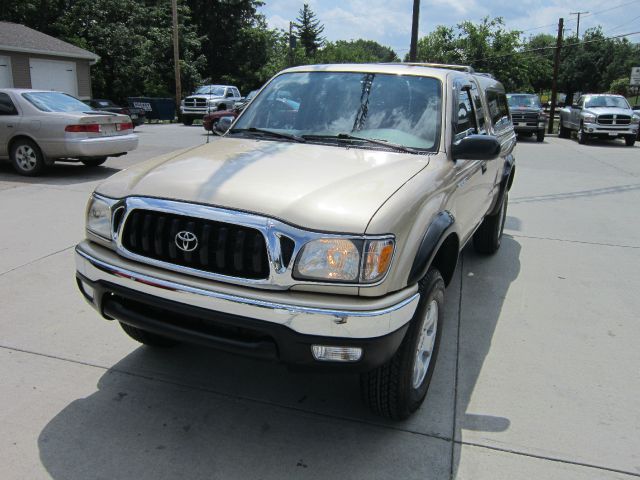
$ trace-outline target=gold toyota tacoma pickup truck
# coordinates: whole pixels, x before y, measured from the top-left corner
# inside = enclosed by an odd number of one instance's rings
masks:
[[[479,252],[490,254],[498,251],[515,167],[512,151],[516,141],[502,84],[467,67],[419,64],[347,64],[292,67],[278,74],[268,82],[223,136],[215,142],[148,161],[114,175],[98,187],[88,203],[86,237],[76,248],[77,283],[84,297],[107,320],[117,320],[128,335],[146,345],[164,348],[184,341],[303,368],[361,372],[362,397],[376,413],[395,419],[406,418],[422,404],[434,370],[443,321],[445,286],[451,281],[460,251],[470,240]]]

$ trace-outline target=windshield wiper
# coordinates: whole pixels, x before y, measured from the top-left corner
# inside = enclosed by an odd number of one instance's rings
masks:
[[[418,150],[413,148],[398,144],[387,142],[389,141],[356,136],[346,133],[339,133],[336,135],[303,135],[303,139],[326,139],[349,140],[361,141],[386,147],[414,154],[421,152]]]
[[[250,128],[240,129],[236,128],[229,130],[229,133],[240,133],[244,132],[257,133],[273,136],[274,137],[287,139],[302,143],[306,142],[306,138],[292,134],[283,133],[271,130],[253,127],[248,127]]]

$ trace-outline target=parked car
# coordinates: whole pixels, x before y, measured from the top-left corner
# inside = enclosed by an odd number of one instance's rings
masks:
[[[206,85],[197,88],[195,92],[191,95],[182,100],[180,108],[181,115],[184,125],[192,125],[194,120],[202,120],[205,114],[219,110],[229,110],[234,108],[236,102],[241,100],[240,92],[235,86],[221,85]]]
[[[144,123],[146,114],[142,108],[130,107],[123,107],[119,106],[110,100],[104,99],[92,99],[86,102],[87,104],[96,110],[122,114],[127,115],[131,118],[134,128]]]
[[[544,141],[547,116],[546,116],[539,97],[535,94],[517,93],[509,93],[507,96],[513,124],[516,134],[530,137],[535,134],[538,142]]]
[[[105,162],[108,156],[121,156],[138,147],[138,137],[133,132],[133,125],[129,116],[92,110],[88,105],[69,95],[61,92],[5,88],[0,90],[0,158],[9,158],[17,172],[23,175],[33,176],[42,173],[45,168],[57,161],[78,161],[88,166],[98,166]]]
[[[76,248],[77,283],[83,296],[104,318],[118,321],[129,336],[149,346],[166,347],[184,341],[309,369],[360,372],[363,398],[376,413],[395,419],[406,418],[421,405],[431,381],[443,327],[445,286],[452,281],[460,252],[469,241],[482,254],[493,254],[499,249],[516,165],[512,152],[516,142],[504,89],[497,80],[473,74],[469,67],[452,69],[398,64],[295,66],[276,75],[244,110],[227,133],[215,142],[192,149],[170,159],[136,165],[105,180],[90,197],[85,238]]]
[[[603,138],[607,139],[624,138],[627,146],[633,146],[637,138],[640,115],[632,110],[625,97],[620,95],[604,94],[588,94],[580,96],[577,102],[573,105],[560,110],[560,118],[559,137],[564,138],[570,138],[572,130],[576,132],[579,143],[584,144],[591,138]]]
[[[219,110],[206,114],[203,118],[203,127],[208,131],[213,131],[216,125],[220,119],[227,116],[236,118],[240,113],[252,99],[254,97],[258,90],[253,90],[245,97],[236,103],[233,109],[225,110]]]

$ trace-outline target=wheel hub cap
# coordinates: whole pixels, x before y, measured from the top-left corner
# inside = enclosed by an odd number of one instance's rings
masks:
[[[30,147],[26,145],[20,145],[16,150],[16,160],[20,168],[24,170],[31,170],[35,167],[37,162],[37,158],[34,150]]]
[[[412,381],[413,387],[417,389],[422,383],[428,371],[431,361],[437,333],[438,317],[438,304],[436,300],[432,300],[429,304],[426,310],[422,325],[415,355]]]

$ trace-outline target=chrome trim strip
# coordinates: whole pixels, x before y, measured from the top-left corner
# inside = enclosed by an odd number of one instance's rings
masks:
[[[301,313],[330,316],[339,319],[358,317],[377,317],[391,314],[419,299],[419,293],[414,294],[400,302],[387,308],[367,311],[349,310],[339,310],[299,306],[272,302],[254,299],[207,290],[157,278],[131,271],[131,270],[111,265],[92,256],[76,247],[75,252],[97,268],[110,274],[123,277],[149,285],[178,292],[184,292],[247,305],[274,310],[279,310],[294,314]]]
[[[376,282],[369,283],[349,282],[334,282],[293,279],[293,271],[297,257],[304,245],[312,240],[323,238],[341,238],[367,240],[395,239],[394,235],[345,235],[308,231],[290,225],[278,220],[254,214],[198,204],[146,197],[128,197],[122,200],[108,199],[98,194],[93,194],[97,197],[112,202],[112,212],[122,207],[126,208],[123,217],[119,223],[117,231],[112,232],[116,252],[122,257],[153,266],[185,274],[232,284],[257,287],[268,289],[286,290],[295,285],[318,285],[360,287],[360,288],[375,287],[383,282],[391,269],[395,258],[395,251],[385,275]],[[123,246],[123,230],[129,216],[134,209],[141,209],[193,217],[252,228],[261,232],[265,239],[269,264],[269,274],[267,279],[252,279],[230,276],[209,272],[154,259],[131,252]],[[280,237],[287,236],[294,241],[295,246],[288,266],[283,266]]]

